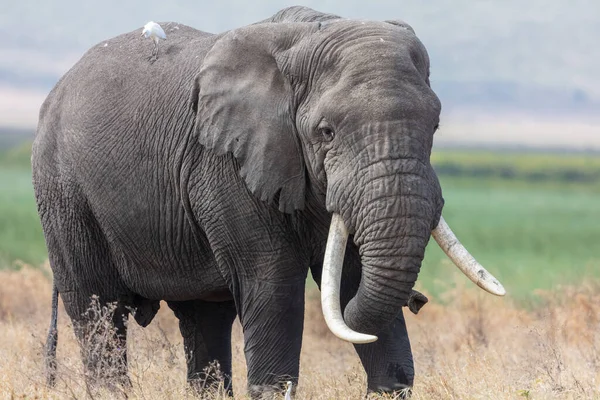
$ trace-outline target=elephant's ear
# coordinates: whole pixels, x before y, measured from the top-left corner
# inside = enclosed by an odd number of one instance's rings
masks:
[[[292,86],[282,70],[289,57],[286,52],[305,36],[318,28],[318,24],[296,23],[254,25],[229,32],[216,42],[205,58],[192,92],[192,106],[196,113],[195,130],[202,145],[220,155],[230,151],[240,164],[240,173],[250,191],[260,199],[269,202],[278,201],[279,209],[285,213],[304,207],[306,176],[302,149],[295,127],[294,104]]]

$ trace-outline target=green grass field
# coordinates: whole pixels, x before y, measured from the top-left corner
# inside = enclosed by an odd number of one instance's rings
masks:
[[[510,295],[520,300],[530,300],[536,289],[548,289],[556,285],[573,283],[590,276],[600,276],[600,200],[600,182],[595,179],[596,174],[600,175],[600,156],[586,154],[541,154],[454,150],[436,150],[431,158],[439,173],[446,204],[443,214],[461,240],[481,263],[504,283]],[[17,259],[35,265],[42,263],[47,257],[32,192],[28,145],[0,153],[0,266],[12,266]],[[458,284],[470,284],[445,257],[432,239],[427,250],[418,285],[432,294],[442,293]],[[448,165],[459,166],[449,170],[445,169]],[[505,173],[509,167],[515,173]]]
[[[34,198],[31,180],[30,161],[30,143],[23,143],[9,149],[0,149],[0,267],[9,267],[14,265],[17,260],[30,264],[37,265],[43,263],[47,256],[41,227]]]
[[[525,297],[536,289],[547,289],[557,284],[573,283],[587,275],[600,275],[600,249],[597,244],[600,234],[600,205],[597,192],[588,188],[564,188],[541,185],[525,186],[504,181],[484,182],[441,177],[446,202],[444,216],[462,242],[483,265],[506,285],[508,291],[518,297]],[[431,240],[420,277],[421,285],[433,293],[443,291],[444,283],[453,280],[439,277],[453,275],[456,269],[451,265],[435,242]]]
[[[13,265],[15,260],[20,260],[35,265],[41,264],[46,258],[46,253],[41,226],[39,221],[31,183],[31,174],[29,170],[20,168],[12,168],[0,167],[0,267]]]

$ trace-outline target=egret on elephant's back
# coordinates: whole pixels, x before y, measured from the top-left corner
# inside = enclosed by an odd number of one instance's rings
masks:
[[[153,39],[154,45],[151,56],[148,58],[155,61],[158,57],[159,43],[160,39],[167,39],[166,34],[161,26],[153,21],[150,21],[144,25],[141,36]]]

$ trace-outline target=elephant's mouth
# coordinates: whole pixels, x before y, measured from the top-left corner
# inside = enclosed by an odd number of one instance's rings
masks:
[[[322,308],[325,320],[332,333],[341,339],[354,343],[369,343],[377,340],[377,336],[357,332],[348,327],[343,317],[340,302],[340,287],[343,263],[348,235],[347,229],[341,216],[334,213],[332,219],[326,248],[321,281],[321,294]],[[494,295],[503,296],[506,292],[502,284],[477,262],[460,242],[442,217],[437,226],[431,234],[443,251],[464,274],[481,288]]]

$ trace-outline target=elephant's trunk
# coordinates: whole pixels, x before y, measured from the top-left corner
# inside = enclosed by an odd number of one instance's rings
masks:
[[[401,205],[387,204],[383,209],[378,205],[376,211],[371,214],[379,214],[373,219],[366,218],[369,222],[359,223],[354,236],[354,241],[359,247],[362,266],[361,281],[356,294],[349,302],[344,311],[344,320],[349,327],[368,334],[376,334],[387,326],[407,303],[413,287],[417,279],[426,246],[429,240],[434,212],[430,202],[420,197],[408,198],[392,201]],[[396,209],[393,213],[385,209]]]
[[[377,340],[377,336],[357,332],[348,327],[342,315],[340,303],[340,287],[343,262],[348,232],[341,216],[334,214],[332,218],[323,267],[321,286],[321,293],[322,307],[325,320],[331,331],[339,338],[356,344],[369,343]],[[502,285],[484,268],[476,261],[458,240],[442,217],[437,227],[432,231],[432,235],[441,247],[460,270],[476,284],[490,293],[501,296],[506,293]]]

